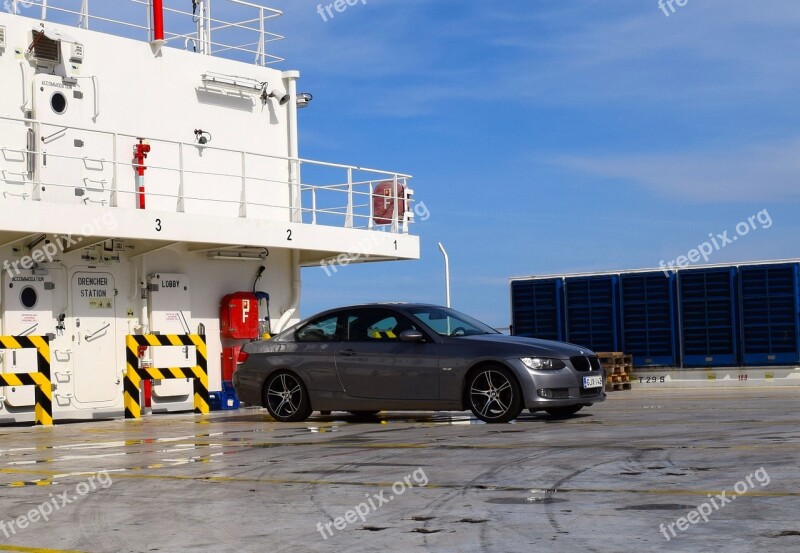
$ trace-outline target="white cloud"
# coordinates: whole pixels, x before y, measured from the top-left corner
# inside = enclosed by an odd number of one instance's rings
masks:
[[[544,161],[597,177],[634,183],[651,189],[663,195],[689,201],[720,202],[745,201],[775,201],[800,199],[800,137],[778,143],[758,144],[738,148],[685,152],[661,152],[644,154],[595,156],[581,156],[571,155],[551,157]]]

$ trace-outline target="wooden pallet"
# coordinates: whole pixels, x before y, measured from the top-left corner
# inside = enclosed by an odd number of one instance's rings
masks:
[[[630,382],[618,382],[616,383],[607,383],[605,386],[605,391],[608,392],[616,391],[631,390],[632,386]]]
[[[633,360],[632,355],[627,355],[621,352],[599,352],[597,356],[606,375],[606,391],[615,391],[630,390],[631,386],[633,366]]]

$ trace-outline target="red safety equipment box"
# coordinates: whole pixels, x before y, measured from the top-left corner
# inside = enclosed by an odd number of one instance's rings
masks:
[[[224,348],[221,355],[222,379],[223,382],[228,382],[232,381],[232,377],[238,363],[238,359],[241,346],[234,346],[230,347]]]
[[[394,212],[395,200],[398,199],[397,212],[398,222],[402,221],[406,210],[405,192],[405,188],[402,184],[397,184],[397,195],[394,194],[394,181],[385,181],[376,186],[373,193],[373,205],[374,223],[377,225],[383,225],[392,224],[394,217]]]
[[[246,292],[238,292],[224,296],[220,308],[220,329],[223,338],[240,339],[257,339],[259,335],[259,314],[257,297],[254,293]]]

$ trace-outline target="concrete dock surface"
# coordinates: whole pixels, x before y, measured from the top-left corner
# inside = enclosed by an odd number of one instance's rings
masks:
[[[362,421],[347,413],[315,414],[306,423],[275,423],[264,410],[253,408],[204,416],[190,414],[154,415],[135,421],[121,420],[56,424],[55,428],[0,427],[0,551],[47,552],[380,552],[683,551],[800,551],[800,388],[718,390],[627,391],[611,393],[606,403],[589,407],[567,420],[526,413],[512,424],[486,425],[465,413],[385,413]]]

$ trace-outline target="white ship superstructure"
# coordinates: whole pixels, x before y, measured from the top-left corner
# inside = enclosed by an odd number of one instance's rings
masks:
[[[298,108],[308,104],[309,96],[298,93],[299,72],[275,69],[283,60],[269,53],[270,42],[281,37],[267,30],[279,11],[239,0],[159,1],[7,1],[10,13],[0,12],[0,255],[2,263],[2,336],[49,337],[54,420],[123,416],[123,379],[126,368],[126,336],[146,334],[206,335],[210,390],[221,389],[223,357],[247,340],[220,333],[220,301],[235,292],[258,292],[260,331],[283,328],[299,319],[300,269],[338,256],[356,260],[418,259],[420,241],[408,231],[413,220],[408,175],[301,159],[298,154]],[[34,421],[35,388],[31,386],[0,386],[0,422]],[[192,381],[177,379],[152,384],[153,411],[193,409]],[[195,354],[190,346],[149,349],[142,362],[159,366],[187,366]],[[3,373],[32,373],[36,366],[36,350],[0,350]],[[267,293],[271,318],[266,322]]]

